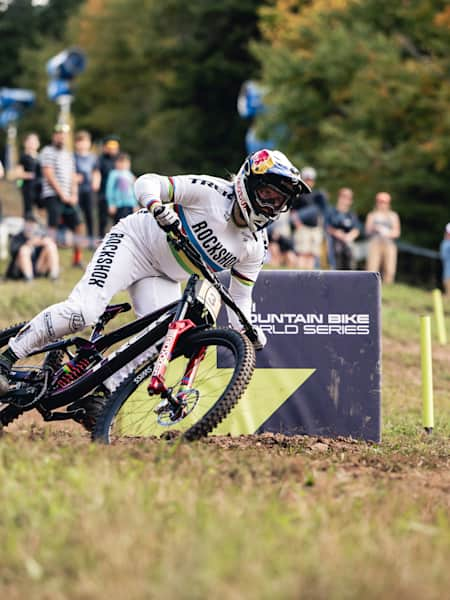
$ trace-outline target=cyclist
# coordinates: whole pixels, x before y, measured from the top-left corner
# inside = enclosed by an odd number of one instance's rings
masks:
[[[51,341],[70,333],[74,333],[94,323],[103,312],[112,297],[121,290],[128,289],[137,317],[147,314],[180,297],[180,281],[186,280],[195,269],[186,256],[169,245],[164,231],[177,227],[184,232],[213,271],[231,270],[230,294],[249,319],[251,311],[251,291],[263,263],[267,244],[264,228],[277,219],[282,212],[288,210],[296,196],[310,191],[297,170],[282,152],[263,149],[248,156],[232,181],[205,175],[183,175],[168,177],[149,173],[138,178],[135,184],[135,195],[144,209],[119,221],[106,236],[96,251],[83,276],[66,300],[45,309],[31,320],[9,343],[9,347],[0,357],[0,396],[8,392],[8,375],[14,362]],[[231,327],[241,328],[237,318],[230,310],[229,319]],[[256,345],[261,348],[266,342],[264,334],[260,330]]]

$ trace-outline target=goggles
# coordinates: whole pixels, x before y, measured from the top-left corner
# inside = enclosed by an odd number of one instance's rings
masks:
[[[289,202],[295,194],[294,188],[292,191],[283,191],[276,186],[268,183],[262,183],[255,188],[255,201],[260,212],[269,217],[274,217],[288,208],[288,204]]]

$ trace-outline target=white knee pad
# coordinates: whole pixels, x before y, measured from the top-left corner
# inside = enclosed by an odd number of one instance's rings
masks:
[[[69,334],[74,334],[82,330],[87,326],[93,324],[103,312],[104,308],[103,304],[93,305],[80,305],[80,302],[70,297],[68,300],[51,306],[40,313],[23,328],[16,337],[11,340],[9,345],[18,358],[22,358],[35,351],[54,340]]]

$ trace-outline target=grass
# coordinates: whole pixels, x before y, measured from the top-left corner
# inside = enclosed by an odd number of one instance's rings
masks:
[[[450,587],[448,560],[450,553],[449,367],[450,346],[443,348],[434,343],[435,433],[428,437],[421,430],[419,331],[419,314],[432,311],[431,294],[398,285],[383,289],[383,443],[376,445],[341,439],[291,438],[267,435],[245,438],[215,438],[189,445],[154,441],[110,447],[92,446],[76,426],[46,426],[23,419],[0,439],[0,538],[0,597],[12,600],[29,598],[46,600],[119,598],[216,599],[377,598],[442,599]],[[34,285],[4,282],[0,299],[0,327],[29,317],[48,304],[62,299],[81,274],[67,268],[58,284],[38,280]]]
[[[5,440],[1,445],[2,511],[0,530],[3,542],[0,592],[7,598],[299,598],[337,598],[382,597],[439,598],[448,587],[447,559],[450,548],[450,524],[448,518],[448,484],[438,479],[446,464],[445,447],[435,443],[432,462],[417,463],[417,456],[407,456],[394,448],[378,449],[341,442],[337,444],[318,442],[273,443],[247,447],[200,443],[173,447],[154,443],[131,447],[89,447],[72,436],[39,435],[22,441],[19,451],[17,438]]]

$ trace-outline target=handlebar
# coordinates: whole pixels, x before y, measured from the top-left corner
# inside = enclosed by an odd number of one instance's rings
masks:
[[[167,232],[167,241],[177,250],[182,250],[200,272],[204,278],[212,284],[219,293],[225,305],[229,307],[237,316],[243,326],[243,329],[248,338],[253,342],[257,341],[258,337],[257,333],[255,329],[239,307],[237,306],[228,290],[221,282],[215,273],[204,261],[198,250],[194,246],[186,235],[181,232],[176,225]]]

